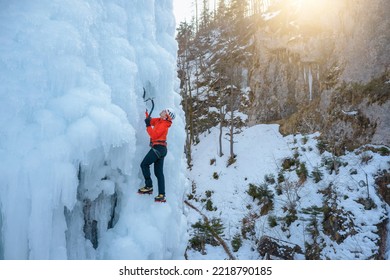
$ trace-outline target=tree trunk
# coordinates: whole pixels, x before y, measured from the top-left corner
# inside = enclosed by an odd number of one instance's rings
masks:
[[[234,153],[233,144],[234,146],[234,107],[235,97],[233,87],[233,78],[231,79],[230,98],[230,112],[231,110],[230,117],[230,157],[232,161],[235,156]]]
[[[230,157],[233,158],[235,157],[234,152],[234,148],[233,150],[234,144],[234,126],[233,121],[234,117],[234,113],[235,112],[231,111],[230,120],[231,124],[230,125]]]
[[[190,79],[188,76],[188,84],[186,81],[185,86],[185,103],[186,121],[187,131],[186,150],[187,166],[190,168],[192,165],[192,155],[193,133],[193,118],[192,101],[191,103],[192,97],[190,83]]]
[[[224,117],[223,106],[221,106],[220,109],[220,119],[219,136],[219,156],[221,157],[223,156],[222,145],[223,126],[223,121]]]

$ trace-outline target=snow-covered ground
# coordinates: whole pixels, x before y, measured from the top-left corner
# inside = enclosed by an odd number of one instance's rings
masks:
[[[234,152],[237,156],[236,162],[228,167],[229,143],[227,139],[222,140],[224,156],[218,157],[218,129],[214,128],[200,137],[200,143],[193,147],[193,168],[187,174],[194,187],[189,191],[187,200],[210,219],[219,218],[224,226],[223,238],[232,250],[231,242],[237,233],[240,237],[243,243],[238,251],[232,254],[238,259],[257,259],[261,257],[257,249],[257,243],[262,236],[270,236],[281,242],[298,245],[305,251],[305,242],[313,244],[313,236],[308,232],[311,219],[317,215],[319,233],[315,240],[323,247],[319,256],[322,259],[368,259],[378,252],[378,234],[376,225],[384,221],[388,216],[389,207],[378,195],[373,176],[380,170],[390,170],[390,157],[381,155],[377,152],[358,150],[339,157],[334,157],[326,151],[321,154],[317,147],[319,133],[308,135],[291,135],[284,137],[279,133],[278,125],[256,125],[235,136]],[[273,195],[273,207],[267,214],[259,215],[263,205],[248,195],[249,184],[266,187]],[[216,247],[206,244],[206,255],[192,249],[187,251],[188,259],[227,259],[227,255],[221,246]],[[328,226],[334,221],[333,226],[339,228],[338,236],[330,236],[328,227],[326,234],[323,222],[324,213],[312,211],[320,208],[328,205]],[[243,217],[254,217],[254,234],[243,237]],[[199,213],[190,208],[188,213],[189,229],[193,238],[195,229],[190,226],[203,219]],[[302,162],[306,166],[308,175],[306,180],[300,180],[296,172]],[[322,175],[321,180],[316,183],[311,175],[313,170],[318,170]],[[339,167],[338,172],[328,170],[333,166],[329,163],[331,159],[337,160]],[[286,166],[285,158],[300,160],[298,165]],[[288,222],[289,212],[292,208],[296,210],[296,218]],[[365,205],[368,195],[372,202],[372,206],[365,209]],[[295,254],[296,259],[304,259],[304,254]],[[365,184],[367,173],[368,189]],[[270,218],[275,222],[271,226]],[[278,177],[283,173],[283,180]],[[390,257],[387,251],[386,258]]]

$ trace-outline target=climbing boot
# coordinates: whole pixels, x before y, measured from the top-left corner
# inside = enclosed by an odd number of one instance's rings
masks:
[[[138,193],[141,194],[152,194],[153,192],[153,187],[149,187],[145,186],[146,187],[143,187],[139,189],[138,188]]]
[[[159,194],[159,195],[155,197],[155,202],[166,202],[166,200],[165,195],[161,194]]]

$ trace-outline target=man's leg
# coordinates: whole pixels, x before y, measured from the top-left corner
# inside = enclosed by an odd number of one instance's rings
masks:
[[[162,157],[155,162],[154,167],[154,172],[158,182],[158,188],[159,194],[163,194],[165,197],[165,179],[163,171],[164,159],[164,157]]]

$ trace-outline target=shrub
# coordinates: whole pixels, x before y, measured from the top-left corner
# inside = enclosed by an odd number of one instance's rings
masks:
[[[258,205],[262,205],[260,211],[260,215],[265,215],[270,211],[273,209],[274,205],[273,198],[274,200],[274,193],[270,190],[269,189],[267,184],[263,184],[259,186],[257,186],[253,184],[249,184],[249,188],[247,192],[253,199],[253,201],[258,200]]]
[[[214,192],[209,190],[208,190],[204,192],[206,193],[205,194],[207,198],[210,198]]]
[[[206,244],[214,246],[218,246],[219,242],[214,238],[213,233],[223,237],[224,226],[219,218],[213,218],[210,222],[206,222],[200,220],[191,226],[194,230],[194,237],[189,240],[191,247],[192,248],[205,254],[204,249]]]
[[[356,168],[352,168],[349,170],[349,174],[351,175],[355,175],[359,173],[358,172]]]
[[[295,221],[298,219],[297,212],[295,208],[291,208],[287,209],[288,213],[287,214],[283,219],[286,223],[288,227],[289,226]]]
[[[272,200],[274,197],[273,191],[269,190],[268,185],[264,184],[257,186],[253,184],[250,184],[247,192],[253,199],[253,201],[257,199],[258,200],[258,204],[261,204],[265,197]]]
[[[282,166],[283,170],[289,170],[294,166],[300,161],[298,161],[295,159],[289,158],[285,158],[284,160],[283,158]]]
[[[279,196],[283,194],[283,189],[281,185],[282,184],[278,184],[275,188],[277,196],[278,195]]]
[[[208,199],[206,202],[206,210],[211,211],[215,211],[218,209],[215,207],[213,207],[213,201],[212,203],[211,199]]]
[[[386,156],[390,155],[390,151],[389,149],[385,147],[382,147],[378,149],[379,154],[382,156]]]
[[[320,225],[321,220],[321,216],[323,213],[323,208],[315,206],[310,206],[312,207],[302,209],[302,213],[310,215],[308,222],[304,230],[310,235],[313,243],[305,242],[305,246],[306,250],[305,253],[306,259],[319,259],[321,251],[324,246],[322,244],[324,240],[321,236]]]
[[[334,170],[337,175],[339,171],[339,167],[343,164],[341,160],[338,158],[334,156],[330,157],[331,156],[327,156],[322,158],[322,163],[329,172],[330,175]]]
[[[313,179],[315,183],[317,183],[321,181],[323,177],[323,174],[319,168],[320,167],[315,167],[312,172],[311,175],[311,176]]]
[[[236,162],[236,155],[229,157],[228,161],[227,162],[227,167],[228,167]]]
[[[328,147],[328,145],[325,141],[319,140],[316,145],[317,149],[319,150],[320,154],[324,153]]]
[[[233,248],[233,252],[237,252],[240,248],[242,245],[242,241],[241,236],[238,232],[237,234],[235,234],[231,242],[232,248]]]
[[[275,216],[271,215],[269,216],[268,217],[268,223],[271,228],[272,228],[278,225],[277,220],[277,218]]]
[[[308,172],[307,168],[306,167],[305,163],[300,163],[300,165],[298,169],[296,169],[296,172],[300,180],[300,183],[302,183],[306,181],[307,180]]]
[[[279,184],[285,181],[285,179],[283,171],[280,171],[278,174],[278,179],[277,180]]]
[[[255,231],[255,223],[257,218],[259,218],[258,214],[251,212],[250,211],[242,220],[242,226],[241,231],[242,237],[246,239],[250,239],[250,237],[255,236],[256,232]]]
[[[361,163],[364,164],[368,164],[368,162],[372,160],[373,156],[371,155],[367,152],[363,152],[360,156]]]
[[[264,179],[266,183],[270,184],[274,184],[276,182],[275,180],[275,176],[272,174],[268,174],[264,176]]]
[[[286,203],[284,207],[284,211],[288,211],[293,214],[294,213],[296,213],[296,207],[298,202],[300,198],[299,193],[302,186],[303,185],[298,182],[287,181],[283,182],[280,186],[286,198]]]

